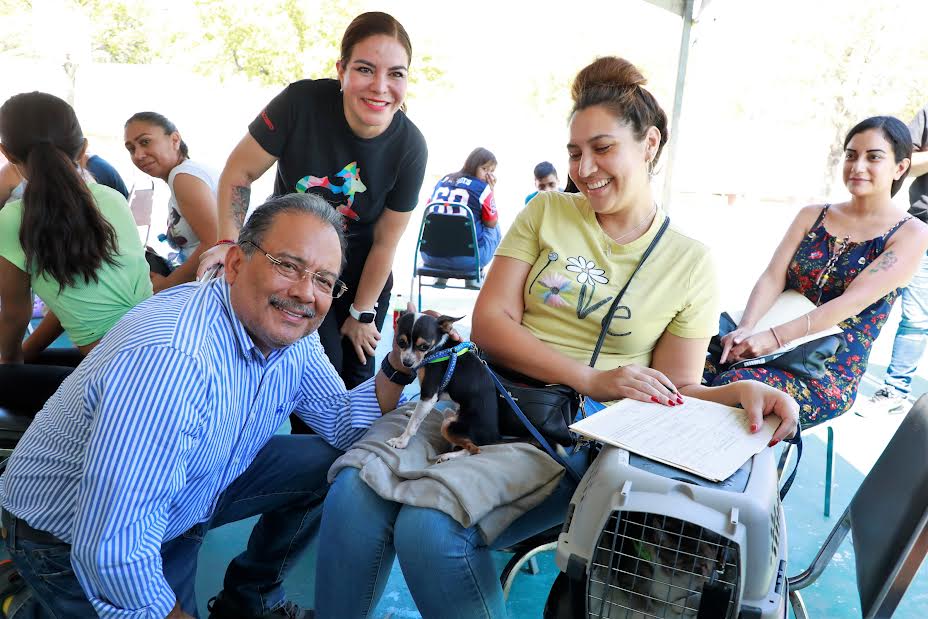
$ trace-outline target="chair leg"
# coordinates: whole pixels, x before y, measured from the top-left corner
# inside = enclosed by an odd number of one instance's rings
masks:
[[[826,457],[824,507],[824,517],[829,518],[830,514],[832,490],[834,469],[834,430],[830,425],[827,429]]]
[[[554,541],[537,547],[521,555],[515,555],[505,567],[501,575],[501,581],[505,600],[507,599],[515,579],[524,564],[533,560],[538,553],[550,550],[555,550],[558,542]]]
[[[540,571],[539,564],[538,566],[537,558],[533,556],[529,560],[526,566],[528,572],[532,575],[537,575]]]
[[[808,619],[806,607],[802,598],[798,591],[789,591],[789,601],[792,608],[795,619]]]

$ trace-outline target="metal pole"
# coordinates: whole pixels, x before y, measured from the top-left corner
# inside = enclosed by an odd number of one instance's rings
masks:
[[[679,54],[678,69],[674,94],[674,102],[670,126],[671,136],[666,160],[662,205],[665,211],[669,211],[672,192],[673,170],[680,138],[680,120],[690,47],[691,32],[694,21],[694,14],[695,0],[686,0],[682,16],[683,22]]]

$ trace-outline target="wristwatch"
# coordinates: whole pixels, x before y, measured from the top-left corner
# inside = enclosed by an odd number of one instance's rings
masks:
[[[398,370],[389,362],[389,354],[383,358],[380,369],[390,381],[396,384],[404,386],[408,385],[415,381],[417,377],[416,373],[405,373]]]
[[[349,315],[360,323],[372,323],[374,320],[376,315],[374,309],[368,310],[360,311],[355,308],[352,303],[349,307]]]

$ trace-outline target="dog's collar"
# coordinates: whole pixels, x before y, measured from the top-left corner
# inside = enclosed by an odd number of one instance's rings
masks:
[[[430,353],[420,362],[419,367],[426,364],[440,362],[448,360],[454,357],[460,356],[472,350],[476,350],[476,345],[472,342],[466,341],[458,344],[453,347],[439,350]]]
[[[458,344],[453,347],[432,352],[425,356],[421,362],[416,367],[416,369],[427,364],[448,361],[448,365],[439,388],[439,393],[443,392],[450,381],[456,366],[457,358],[462,355],[472,351],[476,353],[477,348],[473,342],[466,341]]]

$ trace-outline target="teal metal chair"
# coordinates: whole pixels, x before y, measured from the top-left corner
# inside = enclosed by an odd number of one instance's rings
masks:
[[[825,488],[824,489],[824,508],[823,513],[826,518],[830,517],[831,509],[831,503],[834,469],[835,456],[834,451],[834,428],[829,424],[826,429],[827,433],[826,448]]]
[[[432,202],[427,205],[421,221],[414,259],[412,290],[418,282],[418,308],[422,307],[422,285],[435,287],[435,282],[423,284],[422,278],[472,280],[477,282],[476,289],[482,284],[483,276],[480,265],[475,223],[471,210],[465,205],[442,202]],[[473,265],[464,270],[437,269],[426,266],[420,262],[420,251],[437,258],[464,257],[473,257]],[[464,285],[446,285],[437,287],[442,288],[475,289]]]
[[[824,517],[829,518],[831,513],[831,504],[834,476],[835,451],[834,447],[835,437],[834,429],[830,423],[826,427],[827,436],[826,439],[826,456],[825,469],[824,490],[823,513]],[[787,444],[781,453],[777,471],[782,471],[786,469],[795,450],[794,446]]]

